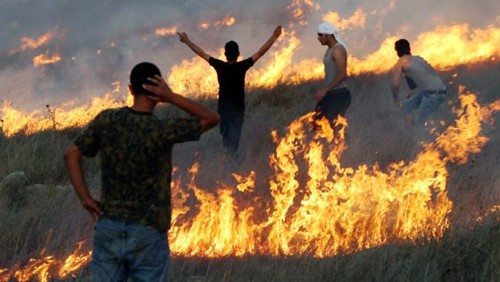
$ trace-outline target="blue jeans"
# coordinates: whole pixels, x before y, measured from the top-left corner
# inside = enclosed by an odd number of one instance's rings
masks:
[[[423,90],[409,98],[403,105],[401,110],[404,115],[409,114],[413,111],[418,109],[418,113],[416,121],[416,125],[422,126],[428,118],[438,107],[445,99],[446,90],[439,91],[433,90]]]
[[[137,224],[124,223],[104,218],[100,218],[96,225],[95,230],[91,267],[93,281],[126,281],[130,278],[133,281],[168,281],[169,250],[167,234],[163,233],[156,229]]]

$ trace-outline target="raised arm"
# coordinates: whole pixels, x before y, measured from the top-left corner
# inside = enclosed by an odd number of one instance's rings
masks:
[[[158,96],[152,97],[150,96],[149,98],[159,101],[172,104],[192,115],[199,117],[201,121],[202,132],[204,132],[218,124],[220,117],[218,113],[207,107],[197,102],[193,101],[173,92],[162,77],[158,76],[153,77],[148,79],[157,85],[143,85],[143,88],[156,94]]]
[[[260,48],[252,57],[254,63],[266,53],[270,48],[278,37],[280,36],[282,28],[280,24],[278,27],[276,27],[272,35],[271,36]]]
[[[181,32],[183,33],[177,33],[181,42],[186,44],[191,50],[199,56],[206,60],[208,62],[210,55],[209,55],[202,49],[190,40],[185,32]]]

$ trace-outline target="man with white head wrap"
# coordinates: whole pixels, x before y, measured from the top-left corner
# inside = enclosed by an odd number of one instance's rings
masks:
[[[316,108],[316,112],[315,119],[320,119],[324,116],[329,120],[332,126],[339,115],[344,115],[351,101],[351,94],[345,81],[347,74],[347,48],[345,42],[341,39],[338,31],[332,23],[324,22],[318,26],[318,39],[321,44],[328,47],[323,59],[325,72],[325,85],[315,93],[314,99],[318,101]]]

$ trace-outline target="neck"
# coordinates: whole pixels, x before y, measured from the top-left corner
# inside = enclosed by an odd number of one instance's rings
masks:
[[[153,112],[154,109],[157,103],[157,102],[150,99],[146,96],[144,95],[134,96],[134,102],[131,108],[132,109],[139,112]]]
[[[337,44],[338,42],[337,40],[333,38],[333,35],[331,39],[327,41],[327,46],[330,48]]]

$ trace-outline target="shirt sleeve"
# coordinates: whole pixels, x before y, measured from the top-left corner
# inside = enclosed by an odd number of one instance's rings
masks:
[[[241,62],[243,66],[244,69],[247,70],[254,65],[254,63],[252,57],[250,57],[246,59]]]
[[[224,62],[220,60],[213,57],[210,57],[208,63],[209,61],[209,64],[213,67],[217,69],[218,68],[224,64]]]
[[[98,152],[100,147],[101,139],[100,133],[101,133],[100,127],[103,117],[102,113],[101,113],[93,119],[78,135],[74,141],[74,144],[78,147],[82,154],[82,155],[91,157],[95,156]]]
[[[172,143],[180,143],[190,141],[196,141],[200,139],[201,133],[201,123],[200,118],[196,117],[192,117],[188,118],[184,118],[168,119],[164,121],[165,132],[166,134],[165,138]]]

